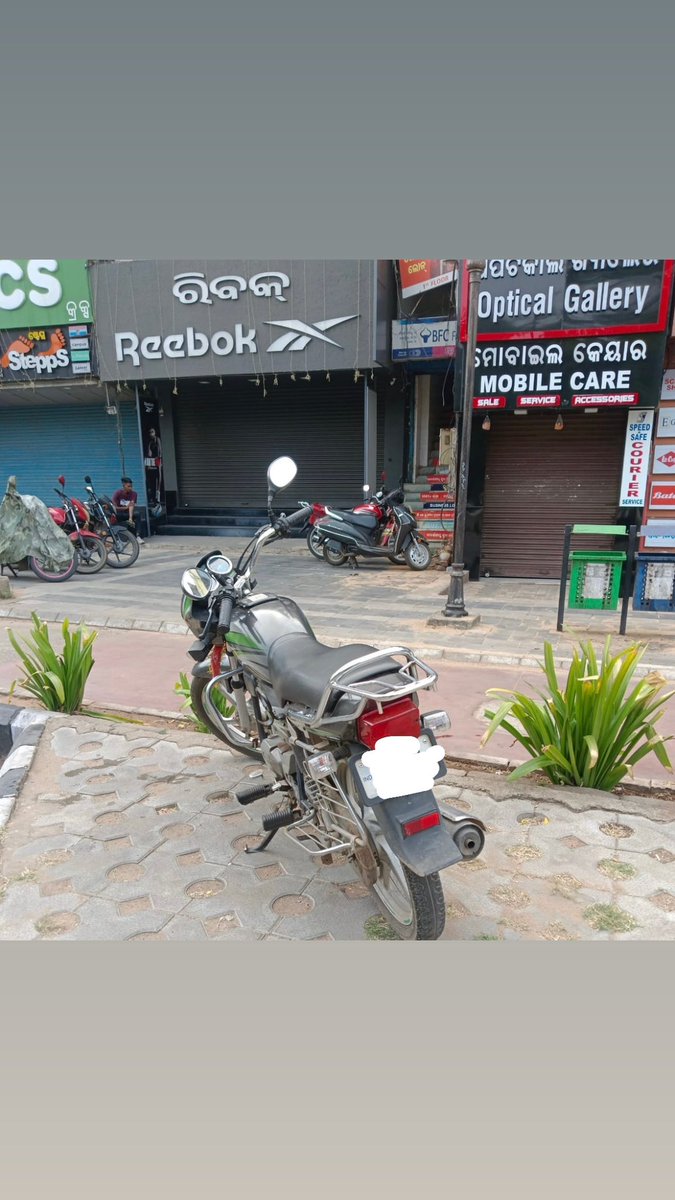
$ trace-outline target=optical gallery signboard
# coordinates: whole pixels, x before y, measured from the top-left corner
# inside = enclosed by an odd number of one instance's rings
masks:
[[[656,407],[660,395],[673,277],[673,260],[591,259],[566,260],[506,259],[488,261],[480,281],[474,407],[490,409],[621,407]],[[466,341],[468,290],[464,271],[460,325],[460,339]]]
[[[374,260],[316,260],[267,263],[248,261],[190,261],[160,260],[95,264],[92,273],[101,379],[110,380],[174,379],[181,377],[244,375],[254,378],[262,373],[353,370],[374,365],[376,266]]]

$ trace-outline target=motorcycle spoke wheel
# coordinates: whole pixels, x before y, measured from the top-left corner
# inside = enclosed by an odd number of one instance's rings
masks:
[[[49,571],[44,568],[37,558],[33,556],[28,558],[28,565],[37,578],[45,582],[63,582],[71,578],[75,573],[79,564],[79,556],[75,551],[72,561],[64,571],[56,572]]]
[[[82,547],[78,546],[79,562],[77,570],[81,574],[95,574],[102,570],[107,561],[107,551],[103,541],[97,538],[86,538]]]
[[[111,535],[106,535],[104,541],[108,554],[108,566],[115,569],[124,569],[134,564],[139,557],[140,547],[136,538],[130,530],[120,528]]]

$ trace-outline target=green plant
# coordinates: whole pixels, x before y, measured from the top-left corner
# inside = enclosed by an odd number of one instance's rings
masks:
[[[564,688],[558,682],[551,643],[545,643],[543,669],[549,692],[538,692],[543,704],[520,692],[491,688],[488,696],[510,696],[496,711],[486,712],[490,724],[482,740],[484,745],[500,727],[511,734],[531,756],[530,760],[516,768],[509,777],[515,779],[536,771],[543,771],[553,784],[589,787],[607,791],[613,790],[641,759],[652,751],[664,768],[672,769],[665,743],[671,739],[658,734],[654,726],[663,714],[665,705],[675,692],[661,693],[666,680],[656,672],[649,673],[628,691],[646,647],[636,644],[613,656],[609,637],[600,660],[591,642],[584,643],[575,649]]]
[[[10,629],[8,635],[12,646],[17,653],[23,665],[25,673],[23,679],[13,681],[10,691],[11,697],[17,684],[33,695],[47,710],[72,713],[80,709],[87,680],[94,664],[93,645],[97,635],[96,631],[88,632],[81,627],[72,632],[67,619],[62,622],[63,650],[59,655],[52,645],[47,624],[33,612],[31,616],[33,627],[29,639],[22,639],[23,647]]]
[[[178,680],[174,686],[174,691],[185,700],[181,708],[193,723],[198,732],[207,733],[211,732],[197,717],[193,711],[189,681],[185,673],[181,672]],[[229,702],[221,691],[214,689],[213,699],[215,706],[222,715],[227,717],[232,714],[234,706]]]

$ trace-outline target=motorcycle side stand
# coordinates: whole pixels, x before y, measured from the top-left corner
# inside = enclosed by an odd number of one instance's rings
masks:
[[[245,851],[246,854],[253,854],[262,852],[267,848],[278,831],[278,828],[269,831],[259,846],[254,847],[246,846]]]

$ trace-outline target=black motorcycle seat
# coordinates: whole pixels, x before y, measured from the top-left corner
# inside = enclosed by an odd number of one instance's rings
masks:
[[[282,636],[273,643],[269,653],[268,661],[273,688],[282,701],[301,703],[311,708],[317,706],[332,674],[341,667],[353,660],[374,652],[374,647],[363,644],[350,644],[336,648],[327,646],[317,641],[311,634],[295,633]],[[392,657],[373,664],[368,664],[355,668],[344,681],[354,683],[398,670],[400,665]]]
[[[378,520],[375,515],[367,514],[359,514],[347,511],[334,509],[333,512],[347,522],[359,527],[371,530],[376,528],[378,524]],[[329,511],[324,519],[328,524],[331,519],[331,514]]]

